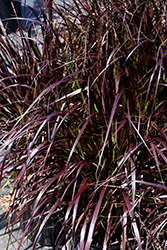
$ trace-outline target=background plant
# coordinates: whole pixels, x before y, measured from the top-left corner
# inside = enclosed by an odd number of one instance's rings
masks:
[[[1,179],[6,172],[13,177],[13,202],[8,213],[17,215],[14,224],[29,206],[33,203],[33,210],[29,219],[19,246],[28,232],[33,219],[38,215],[38,211],[45,216],[34,241],[34,250],[45,223],[53,213],[58,216],[62,222],[62,230],[63,234],[55,244],[56,249],[64,246],[71,240],[71,250],[79,243],[81,249],[89,249],[92,242],[102,244],[104,249],[119,242],[121,250],[127,247],[142,249],[165,249],[166,229],[167,222],[166,211],[167,151],[166,116],[167,103],[166,86],[166,46],[165,5],[157,1],[77,1],[73,0],[69,2],[52,2],[52,16],[48,17],[45,10],[41,9],[41,16],[37,17],[37,26],[30,25],[26,33],[21,26],[17,33],[12,36],[5,33],[1,36],[0,61],[1,88],[0,92],[1,104],[1,151],[4,157],[1,163]],[[50,210],[47,209],[48,204],[52,204]]]

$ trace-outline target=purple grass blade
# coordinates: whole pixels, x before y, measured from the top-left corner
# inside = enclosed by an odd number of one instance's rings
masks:
[[[135,200],[136,188],[136,182],[135,184],[136,176],[135,162],[134,164],[135,160],[135,157],[133,153],[130,158],[131,169],[131,173],[132,187],[132,208],[134,205]],[[128,117],[129,117],[128,121],[129,120],[130,133],[131,135],[131,126],[130,119],[131,121],[130,116],[130,110],[129,103],[129,99],[128,97],[127,103]],[[135,143],[130,143],[130,153],[133,150],[134,144]],[[132,212],[133,214],[133,211]]]
[[[120,167],[124,165],[124,164],[133,153],[144,143],[142,142],[140,143],[132,149],[130,150],[132,151],[127,152],[120,161],[118,165],[113,172],[112,175],[113,176]]]
[[[156,98],[159,85],[160,81],[161,74],[163,61],[163,53],[162,48],[160,49],[161,53],[161,57],[158,64],[159,66],[159,70],[157,79],[156,88],[155,90],[153,103],[152,107],[154,107]]]
[[[86,186],[80,186],[80,190],[79,191],[73,199],[68,208],[65,216],[65,225],[67,223],[69,215],[70,215],[70,212],[74,204],[85,190],[90,186],[88,185],[84,185]]]
[[[153,187],[162,189],[167,190],[167,186],[161,184],[149,182],[137,180],[134,182],[139,183],[143,185],[146,185],[150,187]]]
[[[142,250],[141,240],[138,227],[136,221],[135,217],[134,216],[132,211],[132,207],[130,203],[129,199],[124,190],[121,190],[122,194],[127,206],[131,219],[134,232],[136,240],[137,240],[139,250]]]
[[[154,220],[152,222],[153,225],[159,218],[164,217],[167,215],[167,211],[163,213],[162,212],[159,216],[158,214],[158,217]],[[166,219],[167,221],[167,218]]]
[[[158,128],[155,124],[156,129],[159,130],[162,135],[167,142],[167,133],[166,135],[165,131],[163,131],[163,128],[162,130],[159,126]]]
[[[107,185],[104,185],[100,194],[100,196],[95,208],[91,222],[89,228],[88,236],[87,237],[87,241],[85,247],[85,249],[83,250],[89,250],[90,248],[90,247],[92,240],[95,226],[98,214],[99,214],[99,212],[103,198],[106,191]]]
[[[167,162],[167,158],[162,152],[155,144],[154,147],[159,155],[162,157],[165,162],[166,164]],[[167,151],[167,148],[166,149]]]
[[[136,181],[136,175],[135,160],[135,155],[133,154],[130,159],[131,167],[131,173],[132,187],[132,207],[134,206],[135,202],[136,188],[136,184],[135,179]],[[130,148],[132,148],[133,143],[132,145],[131,143]]]
[[[103,250],[107,250],[107,245],[109,238],[112,224],[113,218],[111,216],[112,211],[114,206],[114,202],[113,205],[112,203],[108,214],[107,225],[106,229],[105,238],[103,244]]]
[[[63,100],[66,100],[67,98],[74,97],[74,96],[79,94],[80,93],[84,91],[87,91],[88,89],[87,85],[84,89],[80,89],[82,88],[76,90],[71,93],[67,94],[67,95],[60,98],[55,101],[55,103],[59,102]]]
[[[75,228],[77,215],[79,202],[80,200],[81,195],[79,195],[75,202],[73,212],[72,224],[73,228],[73,247],[74,249],[75,237]],[[83,185],[84,187],[88,178],[84,178],[82,181],[78,191],[80,194],[80,190]]]
[[[119,93],[119,85],[122,74],[122,71],[118,72],[118,73],[116,81],[116,93],[115,91],[116,95]]]
[[[160,168],[159,161],[156,153],[155,146],[152,142],[150,144],[153,152],[154,158],[158,169],[159,175],[160,173],[161,182],[164,183]]]
[[[115,59],[109,63],[109,59],[108,62],[108,64],[106,66],[99,74],[95,79],[91,85],[90,88],[91,90],[93,86],[97,80],[110,66],[123,57],[124,56],[121,56]],[[113,52],[114,52],[120,48],[115,48]],[[110,60],[112,59],[110,58],[109,58]],[[113,53],[112,54],[113,56]]]
[[[130,116],[125,113],[126,116],[128,120],[134,129],[137,133],[143,143],[151,155],[152,155],[151,151],[147,145],[144,139],[140,133],[137,129],[133,122],[132,121],[130,117]]]
[[[80,241],[80,250],[84,250],[85,242],[86,229],[88,220],[89,220],[90,210],[88,210],[88,212],[86,216],[81,230]]]
[[[90,115],[87,119],[82,128],[75,141],[69,155],[66,165],[69,165],[70,160],[77,144],[81,136],[89,122],[94,115],[94,113]]]
[[[11,18],[6,18],[2,20],[4,21],[8,21],[16,19],[17,20],[25,21],[29,21],[40,25],[45,26],[48,30],[49,28],[51,32],[52,30],[52,28],[48,25],[43,22],[33,19],[30,18],[16,17],[17,18],[13,17]]]
[[[149,41],[149,39],[147,39],[145,40],[141,42],[139,42],[141,43],[137,45],[128,55],[125,61],[124,62],[122,67],[124,67],[124,66],[133,53],[143,44]]]
[[[33,139],[29,145],[28,148],[28,150],[30,150],[36,140],[42,129],[49,120],[53,117],[55,117],[61,113],[60,111],[56,111],[47,116],[46,117],[40,126]]]
[[[126,202],[124,202],[123,205],[123,212],[124,212],[122,220],[123,220],[123,224],[122,222],[123,226],[123,235],[121,244],[122,250],[126,250],[127,233],[127,221],[128,223],[127,209]]]
[[[111,113],[109,122],[105,138],[104,142],[100,156],[97,169],[96,172],[97,174],[100,165],[101,163],[102,158],[103,156],[104,150],[106,146],[108,137],[111,127],[114,115],[116,111],[118,103],[120,98],[124,92],[125,91],[121,91],[117,96],[114,102]]]

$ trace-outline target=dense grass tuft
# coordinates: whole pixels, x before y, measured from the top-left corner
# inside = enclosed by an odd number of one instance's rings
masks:
[[[14,224],[24,213],[28,207],[33,205],[33,209],[24,231],[20,246],[29,229],[34,217],[40,213],[45,216],[34,241],[34,250],[41,233],[49,217],[54,214],[61,218],[64,235],[55,242],[55,250],[66,245],[71,242],[71,249],[75,249],[76,245],[80,244],[80,250],[89,250],[92,243],[98,243],[103,246],[104,250],[119,243],[120,249],[165,249],[166,245],[167,214],[166,210],[167,170],[167,70],[166,13],[165,5],[158,1],[153,0],[143,1],[105,1],[91,0],[87,1],[73,0],[72,1],[52,2],[52,10],[48,4],[49,14],[41,9],[41,16],[37,17],[36,27],[33,22],[26,31],[20,26],[17,34],[9,35],[4,33],[0,38],[0,96],[1,104],[0,108],[1,116],[0,121],[1,131],[0,136],[1,154],[4,158],[1,163],[1,180],[6,172],[12,179],[12,190],[13,200],[8,213],[17,215]],[[52,204],[48,211],[47,204]]]

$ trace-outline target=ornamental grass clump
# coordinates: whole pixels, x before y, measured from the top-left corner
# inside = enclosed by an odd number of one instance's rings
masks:
[[[167,245],[166,239],[167,219],[166,203],[167,177],[167,101],[167,50],[166,9],[162,1],[149,0],[145,1],[119,1],[77,0],[57,2],[53,0],[52,5],[48,13],[41,7],[41,15],[25,30],[20,26],[16,34],[8,35],[3,29],[3,34],[0,38],[0,76],[1,122],[0,145],[2,158],[1,165],[1,180],[6,173],[12,178],[12,201],[9,211],[10,216],[15,215],[14,225],[18,219],[22,220],[25,211],[31,206],[32,210],[28,218],[18,249],[19,250],[24,239],[30,232],[31,225],[35,219],[44,218],[38,222],[39,226],[33,244],[34,249],[49,218],[54,215],[61,222],[62,228],[54,243],[55,249],[75,249],[78,245],[80,250],[89,250],[92,244],[98,243],[103,250],[117,246],[121,249],[165,249]]]

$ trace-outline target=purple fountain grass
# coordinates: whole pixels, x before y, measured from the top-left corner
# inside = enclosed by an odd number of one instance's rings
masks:
[[[1,122],[0,147],[3,158],[1,162],[1,180],[6,172],[12,179],[12,190],[13,202],[10,207],[9,214],[16,216],[12,226],[23,217],[26,210],[31,206],[33,207],[26,224],[18,249],[19,250],[24,239],[30,232],[34,221],[38,220],[38,228],[33,243],[33,249],[35,249],[47,222],[52,215],[60,219],[62,227],[54,245],[55,249],[75,249],[77,245],[82,250],[89,250],[92,244],[98,243],[103,250],[110,249],[115,245],[120,249],[164,249],[166,245],[166,238],[167,216],[166,211],[167,167],[167,121],[166,114],[167,110],[166,53],[166,29],[164,21],[164,6],[157,1],[77,1],[73,0],[69,3],[62,2],[58,3],[52,1],[52,17],[48,18],[46,13],[41,9],[41,17],[37,18],[40,40],[36,34],[32,34],[32,24],[25,33],[21,26],[16,34],[1,36],[0,59],[0,78]],[[60,17],[54,21],[54,15]],[[49,203],[51,207],[47,210]]]

